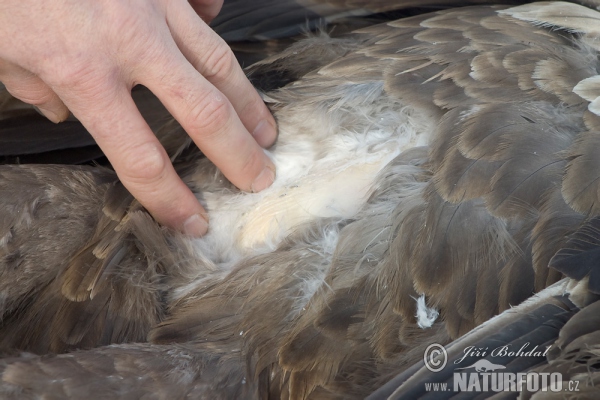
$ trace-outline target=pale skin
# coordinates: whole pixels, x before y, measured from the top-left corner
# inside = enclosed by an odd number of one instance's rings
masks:
[[[124,185],[151,213],[157,221],[171,228],[195,237],[204,235],[209,227],[207,214],[192,193],[178,177],[166,153],[138,111],[131,97],[131,88],[140,83],[150,89],[180,123],[198,146],[219,168],[230,181],[242,190],[258,192],[271,185],[275,176],[275,167],[262,148],[272,145],[276,138],[276,122],[244,74],[229,48],[206,24],[219,13],[223,0],[0,0],[0,79],[12,95],[39,108],[44,115],[56,123],[67,118],[69,110],[83,123],[107,156]]]

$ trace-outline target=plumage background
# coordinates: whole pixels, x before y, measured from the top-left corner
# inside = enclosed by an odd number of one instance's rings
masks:
[[[128,194],[76,119],[55,126],[4,93],[0,105],[0,206],[0,303],[1,395],[6,398],[326,398],[415,398],[426,395],[424,383],[450,380],[455,364],[434,375],[423,368],[423,351],[432,343],[448,345],[450,361],[461,357],[464,348],[524,344],[553,346],[547,357],[507,357],[501,361],[508,371],[557,371],[580,382],[579,392],[554,395],[594,398],[600,336],[598,319],[600,222],[599,57],[600,14],[594,1],[497,4],[493,1],[253,1],[232,0],[213,25],[232,44],[249,75],[278,120],[281,135],[271,151],[279,170],[274,186],[260,195],[241,195],[192,145],[180,128],[145,88],[132,91],[138,106],[166,148],[184,180],[193,188],[211,215],[211,235],[196,241],[165,230]],[[436,397],[475,397],[481,394],[447,392]],[[307,36],[301,32],[317,27],[322,30]],[[527,398],[550,394],[520,393]]]

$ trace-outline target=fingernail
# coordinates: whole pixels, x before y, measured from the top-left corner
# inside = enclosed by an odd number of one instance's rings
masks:
[[[261,120],[258,124],[254,130],[252,134],[256,141],[263,147],[268,147],[272,145],[277,135],[276,129],[271,123],[266,120]]]
[[[57,114],[50,110],[48,110],[38,107],[36,107],[41,114],[42,114],[48,119],[52,122],[56,124],[60,122],[61,122],[61,120]]]
[[[251,186],[251,190],[255,193],[259,192],[265,189],[271,185],[275,179],[275,175],[274,166],[266,166],[254,181]]]
[[[206,234],[208,230],[208,224],[207,220],[198,214],[194,214],[185,221],[183,225],[183,233],[190,236],[195,237],[200,237]]]

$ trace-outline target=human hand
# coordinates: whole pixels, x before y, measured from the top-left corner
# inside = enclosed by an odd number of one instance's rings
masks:
[[[160,223],[193,236],[202,236],[207,230],[207,214],[192,193],[178,177],[166,153],[138,111],[131,97],[131,88],[140,83],[150,89],[180,123],[207,157],[213,161],[230,181],[242,190],[257,192],[271,185],[275,175],[275,167],[259,146],[269,147],[276,139],[275,121],[239,66],[229,48],[198,15],[207,21],[215,17],[223,4],[220,0],[160,0],[55,0],[51,2],[32,0],[0,0],[0,79],[12,95],[39,108],[51,121],[58,122],[67,118],[69,109],[90,132],[111,162],[121,181]]]

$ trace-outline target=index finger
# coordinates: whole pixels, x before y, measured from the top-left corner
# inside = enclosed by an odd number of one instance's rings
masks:
[[[202,22],[186,2],[180,3],[176,1],[168,4],[170,8],[167,14],[167,20],[173,39],[179,50],[196,70],[230,101],[243,124],[261,146],[268,147],[272,145],[276,139],[277,133],[275,120],[254,88],[248,80],[228,45],[209,26]]]
[[[242,190],[258,192],[271,185],[275,177],[275,166],[243,124],[229,99],[202,76],[179,51],[174,42],[164,47],[169,53],[154,55],[151,60],[142,64],[147,67],[138,71],[135,80],[147,87],[157,96],[169,111],[179,122],[206,156],[215,164],[232,183]],[[261,129],[265,126],[256,121],[257,128]],[[264,115],[254,115],[254,117],[264,120]],[[266,114],[272,117],[262,102]],[[249,88],[260,99],[252,87]]]

